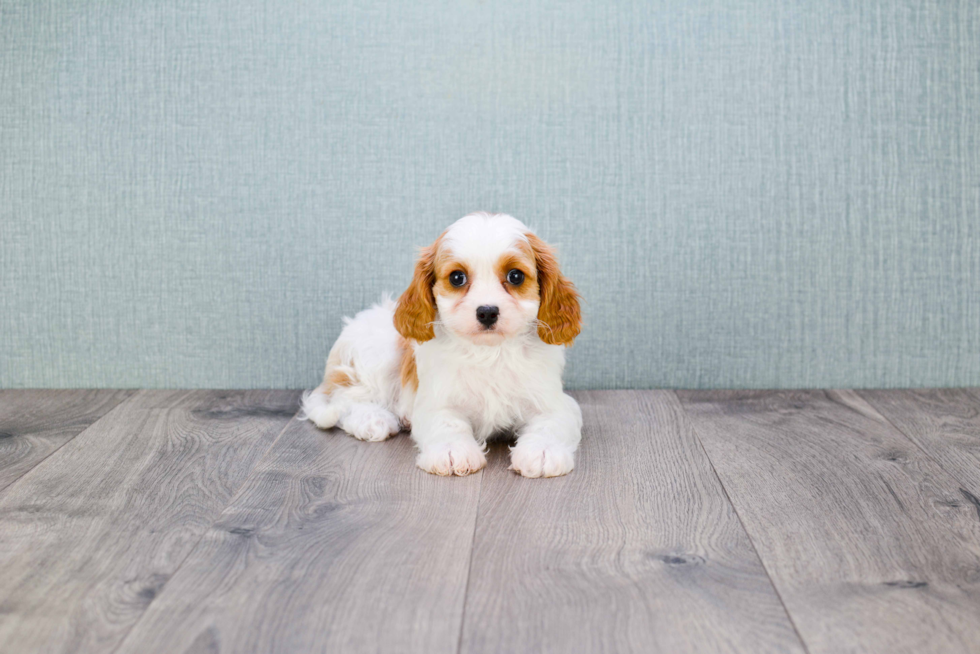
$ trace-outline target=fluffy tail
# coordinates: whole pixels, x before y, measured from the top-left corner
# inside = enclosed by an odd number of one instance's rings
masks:
[[[311,420],[319,429],[329,429],[335,427],[341,415],[341,407],[331,402],[329,396],[319,388],[305,392],[302,399],[301,418]]]

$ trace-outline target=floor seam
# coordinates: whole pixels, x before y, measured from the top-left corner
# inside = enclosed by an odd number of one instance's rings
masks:
[[[755,543],[737,508],[732,500],[713,463],[695,427],[694,421],[688,413],[686,408],[675,391],[671,391],[683,412],[689,428],[704,456],[728,503],[736,517],[751,546],[754,553],[769,581],[772,588],[784,610],[788,620],[804,651],[809,654],[810,650],[797,625],[781,593]]]
[[[97,425],[103,420],[127,403],[139,394],[140,390],[137,391],[124,398],[95,421],[74,435],[35,463],[28,469],[15,479],[11,480],[7,485],[0,489],[0,497],[16,484],[33,471],[40,467],[45,461],[80,436]],[[122,390],[130,390],[128,389],[119,389]]]
[[[880,410],[873,404],[858,390],[852,391],[865,402],[869,406],[894,430],[908,441],[925,456],[932,461],[958,485],[961,492],[971,485],[966,484],[955,474],[949,470],[937,459],[928,451],[919,444],[918,441],[897,425],[885,413]]]
[[[224,507],[218,512],[210,525],[204,529],[194,545],[177,565],[167,579],[157,590],[152,600],[147,603],[139,617],[129,628],[116,646],[112,649],[110,654],[115,654],[123,646],[140,622],[144,619],[153,603],[162,595],[170,581],[175,577],[186,562],[194,553],[206,536],[208,532],[233,502],[238,498],[249,479],[299,414],[299,408],[296,414],[287,421],[279,433],[245,477],[239,487],[226,503]]]
[[[475,551],[475,544],[477,533],[483,487],[485,479],[487,467],[485,466],[480,472],[480,484],[474,517],[473,530],[470,547],[470,554],[467,569],[467,577],[464,586],[464,598],[462,610],[460,626],[456,652],[460,654],[461,650],[465,627],[466,616],[466,612],[469,596],[469,590]]]

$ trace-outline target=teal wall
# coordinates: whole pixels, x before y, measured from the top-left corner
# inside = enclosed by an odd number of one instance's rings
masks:
[[[0,0],[0,386],[310,387],[316,383],[341,317],[407,285],[415,246],[429,243],[450,221],[475,208],[513,213],[560,247],[566,271],[586,297],[586,330],[570,352],[567,380],[572,387],[771,387],[980,385],[980,4],[974,0],[539,2],[520,0],[417,2],[170,1],[164,2]]]

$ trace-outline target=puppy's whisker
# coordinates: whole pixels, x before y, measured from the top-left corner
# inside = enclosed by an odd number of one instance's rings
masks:
[[[547,329],[549,333],[553,333],[553,328],[545,322],[539,319],[535,319],[532,323],[536,326],[543,326]]]

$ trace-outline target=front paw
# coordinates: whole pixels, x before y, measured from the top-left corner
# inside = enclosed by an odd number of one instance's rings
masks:
[[[553,443],[523,443],[519,441],[511,450],[511,469],[525,477],[533,478],[562,476],[572,471],[574,467],[574,450],[564,445]]]
[[[444,476],[456,475],[463,476],[476,472],[486,466],[486,457],[482,448],[471,438],[465,438],[446,443],[427,445],[422,448],[416,460],[417,466],[429,473]]]

